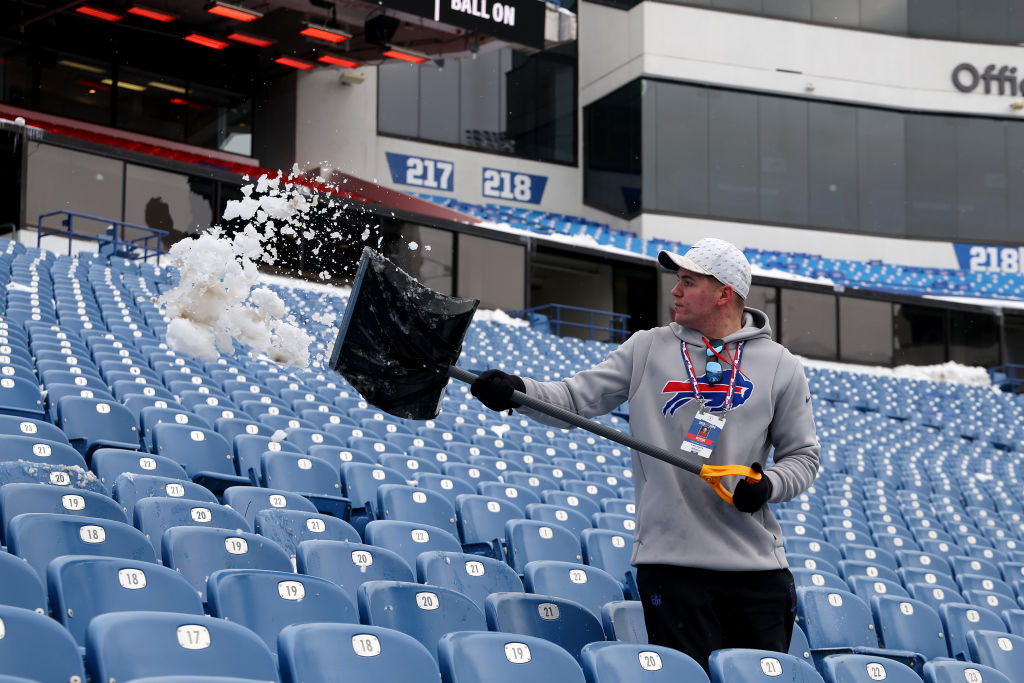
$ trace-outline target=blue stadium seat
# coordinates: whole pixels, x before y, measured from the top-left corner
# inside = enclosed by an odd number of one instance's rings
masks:
[[[713,651],[709,659],[709,669],[713,683],[769,683],[782,680],[794,683],[822,683],[822,678],[811,664],[791,655],[762,650],[735,648]]]
[[[106,486],[90,471],[80,466],[74,466],[39,464],[23,461],[0,461],[0,485],[19,482],[34,483],[47,483],[60,486],[90,490],[107,496],[110,492]]]
[[[577,494],[562,490],[543,489],[541,495],[543,503],[578,511],[590,521],[593,515],[601,511],[599,502],[587,496],[581,496]]]
[[[177,499],[186,499],[217,505],[217,499],[209,490],[189,480],[163,476],[127,473],[121,475],[114,481],[113,498],[119,503],[127,518],[134,523],[135,518],[134,513],[135,504],[141,499],[149,497],[167,497]]]
[[[505,562],[492,558],[448,551],[429,551],[420,554],[417,559],[417,580],[421,583],[449,588],[465,595],[475,602],[482,612],[487,595],[498,592],[524,592],[523,583],[519,577]]]
[[[181,575],[170,569],[152,563],[118,558],[72,555],[55,558],[48,567],[47,584],[54,617],[64,625],[81,646],[85,646],[87,626],[92,618],[102,613],[140,610],[174,612],[196,615],[204,614],[202,604],[195,590]]]
[[[343,486],[343,494],[350,500],[353,507],[353,516],[358,509],[365,515],[373,519],[377,518],[377,488],[383,484],[394,484],[405,485],[407,481],[402,473],[395,470],[378,465],[370,465],[359,462],[351,462],[341,465],[341,479]]]
[[[388,549],[398,554],[407,564],[410,570],[414,573],[418,555],[423,552],[436,550],[458,552],[462,552],[462,547],[457,538],[446,530],[424,524],[394,520],[374,520],[367,524],[364,531],[364,539],[367,544]]]
[[[440,683],[440,677],[435,659],[423,645],[411,636],[388,628],[355,624],[302,624],[284,627],[281,631],[278,642],[281,675],[283,683],[335,683],[342,671],[348,679],[360,681],[401,681],[405,683]]]
[[[261,510],[255,514],[254,532],[276,542],[293,558],[296,554],[300,543],[307,540],[326,540],[360,542],[360,537],[356,529],[342,519],[318,513],[312,513],[295,510],[270,508]]]
[[[11,520],[8,528],[7,541],[9,551],[23,558],[35,569],[41,580],[45,580],[47,566],[53,558],[63,555],[94,555],[132,559],[148,562],[157,562],[153,547],[141,532],[126,523],[103,519],[44,513],[25,513]]]
[[[681,681],[697,683],[709,683],[707,675],[699,663],[681,652],[667,647],[637,643],[615,642],[599,642],[586,645],[582,650],[580,659],[588,683],[630,683],[638,680],[667,683]]]
[[[843,590],[848,590],[849,586],[841,577],[827,570],[811,569],[791,565],[791,572],[793,573],[795,585],[798,587],[804,586],[813,587],[828,587]],[[790,563],[793,563],[792,556],[789,556]]]
[[[631,534],[622,533],[601,529],[585,529],[580,536],[584,560],[586,564],[602,569],[611,575],[624,586],[628,585],[627,575],[632,575],[635,571],[631,564],[631,559],[633,547],[633,538]]]
[[[304,454],[285,452],[264,452],[261,456],[261,470],[264,486],[292,491],[308,497],[315,505],[319,499],[324,502],[332,500],[339,503],[342,499],[339,467],[321,458]]]
[[[179,571],[199,593],[201,598],[206,601],[207,578],[217,569],[265,569],[287,572],[292,570],[290,557],[273,541],[251,533],[209,527],[179,526],[166,530],[162,544],[164,565]]]
[[[527,563],[536,560],[555,560],[582,563],[583,559],[579,539],[565,528],[533,520],[510,520],[506,525],[506,541],[510,564],[519,574],[523,574]]]
[[[583,531],[593,529],[592,521],[576,509],[545,503],[532,503],[526,506],[526,518],[564,527],[577,536],[581,535]]]
[[[927,604],[905,597],[886,595],[875,595],[869,599],[877,633],[882,646],[888,649],[907,650],[920,653],[925,661],[949,656],[943,625],[938,613]],[[921,673],[919,668],[916,673]]]
[[[0,552],[0,605],[4,605],[36,611],[42,614],[47,614],[47,595],[43,584],[43,580],[32,567],[21,558],[7,552]]]
[[[65,442],[52,441],[36,437],[4,435],[0,437],[0,460],[8,461],[12,460],[69,466],[86,467],[85,460],[81,454]]]
[[[222,436],[213,430],[169,423],[162,423],[153,427],[151,435],[154,452],[169,458],[183,467],[193,481],[219,492],[232,485],[249,485],[249,477],[236,475],[232,447]]]
[[[229,676],[276,682],[278,678],[277,667],[269,650],[258,636],[242,626],[215,617],[159,612],[132,611],[101,614],[93,619],[87,630],[87,668],[93,681],[127,681],[150,676],[176,675]]]
[[[221,529],[251,531],[248,522],[234,509],[225,505],[190,499],[160,496],[139,499],[135,504],[133,512],[133,522],[135,527],[144,533],[146,537],[153,545],[157,557],[162,557],[164,533],[170,528],[184,526],[216,527]]]
[[[648,639],[642,603],[636,600],[618,600],[607,603],[602,607],[601,615],[604,631],[608,640],[642,643],[647,643]]]
[[[276,452],[284,451],[300,453],[298,447],[293,444],[283,441],[275,441],[272,437],[259,434],[240,434],[235,436],[231,446],[235,463],[234,467],[236,472],[249,480],[255,481],[261,475],[261,456],[266,451]]]
[[[383,484],[377,488],[378,515],[382,519],[421,523],[441,529],[457,537],[459,533],[455,509],[442,494],[406,485]]]
[[[453,506],[457,507],[457,499],[460,494],[475,494],[477,490],[474,485],[460,478],[447,475],[427,472],[419,472],[413,475],[413,479],[419,488],[434,491],[445,496]]]
[[[46,484],[12,483],[0,487],[0,540],[5,539],[7,529],[11,519],[18,515],[26,513],[50,513],[99,518],[127,523],[124,513],[116,502],[107,496],[91,491],[81,490],[69,491],[67,487]]]
[[[581,649],[587,644],[605,640],[604,630],[600,620],[587,608],[573,601],[547,595],[511,593],[494,593],[485,600],[485,612],[487,620],[487,628],[493,631],[531,635],[552,641],[565,649],[579,661]]]
[[[852,654],[828,656],[823,662],[823,677],[826,683],[868,683],[881,680],[889,681],[893,683],[917,683],[921,680],[920,676],[907,666],[898,662],[875,656]]]
[[[226,569],[216,571],[208,578],[207,593],[210,615],[242,625],[260,636],[273,654],[277,654],[277,641],[280,630],[289,624],[312,623],[359,623],[356,604],[343,589],[326,579],[287,572],[260,570]]]
[[[58,401],[56,416],[57,423],[69,441],[87,460],[96,448],[109,447],[138,450],[140,446],[138,429],[133,415],[122,405],[115,401],[99,399],[91,399],[78,396],[65,396]]]
[[[570,562],[540,560],[527,563],[524,569],[524,586],[528,592],[555,596],[575,601],[590,610],[596,617],[600,618],[603,606],[609,602],[623,600],[623,587],[616,578],[601,569]]]
[[[343,588],[353,600],[357,600],[358,588],[363,582],[372,580],[415,581],[415,575],[403,558],[391,550],[362,544],[357,541],[308,540],[299,543],[295,559],[297,570],[303,574],[324,578]]]
[[[62,429],[51,423],[36,419],[22,418],[6,415],[0,415],[0,435],[22,436],[56,442],[70,445],[68,438]]]
[[[536,683],[584,683],[584,676],[579,664],[563,649],[542,639],[526,635],[513,636],[509,634],[462,631],[443,635],[438,644],[439,662],[443,680],[447,683],[474,683],[478,681],[486,681],[496,683],[520,683],[527,680]]]
[[[412,478],[417,472],[430,472],[440,474],[441,470],[440,466],[429,460],[413,457],[405,453],[395,453],[385,452],[378,456],[377,461],[382,465],[404,473],[407,478]]]
[[[456,631],[487,631],[487,623],[483,613],[470,598],[451,589],[418,583],[391,581],[370,581],[362,584],[358,589],[359,619],[364,623],[395,629],[414,637],[436,658],[438,641],[442,635]]]
[[[273,509],[282,509],[295,510],[310,514],[318,512],[315,507],[309,500],[298,494],[288,491],[250,486],[232,486],[225,490],[222,497],[224,503],[244,517],[248,530],[254,527],[256,514],[262,510]]]
[[[967,632],[978,629],[993,631],[1006,631],[1006,625],[997,613],[986,608],[965,603],[957,602],[940,605],[939,612],[946,639],[949,656],[956,659],[965,660],[969,659],[970,654],[967,640]]]
[[[147,453],[109,448],[101,448],[93,452],[90,467],[103,484],[112,489],[118,476],[124,473],[159,476],[187,480],[187,475],[181,466],[168,458]]]
[[[510,520],[523,518],[523,510],[506,499],[474,494],[460,494],[456,500],[458,520],[458,532],[464,545],[503,543],[505,534],[505,524]],[[502,550],[500,557],[505,557]]]
[[[33,681],[52,681],[56,682],[85,681],[85,675],[79,650],[70,633],[57,622],[44,614],[14,606],[0,605],[0,629],[3,633],[0,643],[0,660],[4,674]]]
[[[924,683],[969,683],[973,681],[988,683],[1011,683],[1011,678],[995,669],[984,665],[968,662],[943,660],[927,662],[924,667]]]
[[[901,583],[885,579],[868,577],[863,575],[851,576],[847,581],[848,588],[856,595],[868,602],[872,596],[879,595],[892,595],[909,597],[909,594]]]
[[[0,414],[36,419],[45,419],[46,412],[44,408],[43,401],[38,382],[15,376],[2,376],[0,380]]]

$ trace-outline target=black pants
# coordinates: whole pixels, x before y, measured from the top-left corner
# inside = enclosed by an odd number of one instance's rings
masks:
[[[727,572],[663,565],[638,565],[637,582],[642,602],[649,643],[674,648],[692,657],[707,670],[709,656],[715,649],[735,647],[786,652],[789,647],[796,610],[795,584],[789,569],[762,571]]]

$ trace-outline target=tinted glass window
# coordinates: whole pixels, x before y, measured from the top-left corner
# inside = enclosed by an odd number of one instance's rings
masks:
[[[970,366],[992,367],[1000,363],[998,320],[992,315],[970,312],[950,311],[950,360]]]
[[[839,298],[840,349],[840,360],[848,362],[891,365],[893,356],[893,320],[891,303],[844,297]]]
[[[923,365],[938,364],[946,361],[945,336],[946,315],[944,311],[932,307],[898,304],[894,306],[893,330],[894,340],[894,350],[893,363],[899,365],[904,364]]]
[[[835,359],[837,350],[836,321],[836,299],[835,295],[786,289],[781,291],[781,343],[793,353],[815,358]]]
[[[641,83],[638,79],[584,108],[585,153],[584,164],[584,197],[586,202],[618,215],[631,216],[639,212],[641,181]]]

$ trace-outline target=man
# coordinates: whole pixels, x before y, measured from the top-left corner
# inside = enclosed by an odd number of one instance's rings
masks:
[[[817,473],[819,452],[806,379],[799,361],[772,339],[766,314],[744,306],[751,282],[749,261],[732,243],[708,237],[697,242],[685,255],[661,251],[658,263],[677,274],[679,280],[672,290],[674,322],[667,326],[635,333],[598,365],[563,381],[543,383],[488,369],[472,386],[472,393],[494,411],[520,407],[510,399],[514,388],[588,417],[604,414],[629,400],[631,431],[637,437],[668,449],[684,448],[713,465],[744,464],[764,473],[759,481],[735,483],[734,505],[727,504],[699,477],[644,454],[632,453],[637,509],[633,557],[650,642],[679,649],[707,667],[708,657],[716,648],[737,647],[787,651],[796,607],[794,584],[783,549],[781,528],[765,504],[789,500],[809,488]],[[521,412],[546,423],[561,426],[551,418],[524,408]],[[772,447],[774,465],[766,467]]]

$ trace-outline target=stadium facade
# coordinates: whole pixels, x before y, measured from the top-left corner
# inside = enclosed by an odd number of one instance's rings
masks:
[[[922,268],[1021,274],[1024,165],[1024,67],[1016,48],[1024,41],[1024,2],[949,0],[698,0],[679,2],[613,0],[544,6],[543,24],[511,33],[508,16],[525,18],[534,5],[441,3],[429,19],[397,1],[378,6],[304,2],[270,2],[260,19],[267,34],[317,21],[326,11],[351,37],[349,51],[324,51],[281,40],[271,49],[233,42],[224,50],[205,49],[166,30],[138,29],[124,2],[92,4],[125,17],[111,23],[54,3],[18,3],[3,44],[2,115],[49,123],[46,133],[20,147],[8,126],[6,167],[20,179],[6,189],[4,222],[34,228],[40,214],[63,209],[186,233],[215,220],[241,184],[239,169],[260,167],[340,172],[362,181],[359,196],[379,198],[367,206],[396,249],[410,241],[431,246],[430,254],[395,254],[431,286],[510,310],[554,302],[628,314],[632,330],[666,320],[668,280],[655,274],[649,254],[603,248],[594,241],[555,239],[478,220],[492,207],[601,223],[644,239],[689,243],[706,234],[724,237],[747,249]],[[987,366],[1024,360],[1024,316],[1010,303],[931,299],[885,287],[851,290],[803,277],[758,272],[750,301],[773,315],[779,337],[797,352],[816,357],[883,364],[956,361]],[[179,8],[179,20],[218,38],[234,28],[229,19],[210,25],[199,4],[170,2]],[[378,43],[400,42],[404,31],[423,63],[384,59]],[[474,221],[424,208],[446,203],[481,208]],[[295,70],[272,56],[286,51],[317,68]],[[326,55],[350,57],[359,66],[334,69],[317,60]],[[388,190],[432,200],[411,203]]]

